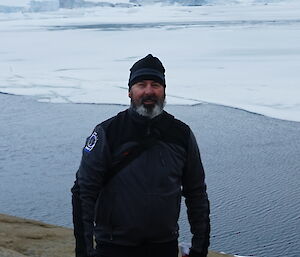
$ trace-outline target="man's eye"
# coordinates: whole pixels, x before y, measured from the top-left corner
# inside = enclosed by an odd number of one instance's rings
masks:
[[[152,84],[152,86],[157,88],[161,86],[159,83],[156,83]]]

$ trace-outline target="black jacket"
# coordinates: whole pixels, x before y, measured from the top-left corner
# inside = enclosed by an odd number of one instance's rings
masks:
[[[123,245],[137,245],[143,242],[167,242],[178,238],[178,221],[182,194],[185,198],[192,235],[192,249],[202,257],[207,255],[210,228],[209,219],[209,206],[204,179],[204,173],[195,137],[187,125],[165,112],[151,120],[141,116],[129,109],[120,113],[116,116],[96,126],[92,134],[87,140],[79,169],[76,175],[75,185],[72,189],[73,195],[73,211],[74,231],[76,239],[76,255],[82,257],[93,255],[93,234],[97,242],[108,242]],[[155,144],[145,150],[117,173],[108,183],[104,185],[105,178],[112,168],[113,163],[128,153],[128,149],[140,143],[146,138],[156,138]]]

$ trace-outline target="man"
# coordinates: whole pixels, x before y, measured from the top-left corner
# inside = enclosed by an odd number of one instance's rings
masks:
[[[181,195],[185,196],[188,216],[193,236],[190,257],[203,257],[207,256],[210,229],[209,216],[209,206],[204,179],[204,173],[197,144],[194,135],[188,126],[163,110],[165,102],[165,70],[159,59],[150,54],[136,62],[130,70],[129,87],[130,108],[96,126],[83,149],[83,155],[73,189],[73,210],[74,232],[76,240],[76,257],[94,256],[101,257],[178,257],[178,221],[180,209]],[[95,236],[96,247],[92,244]]]

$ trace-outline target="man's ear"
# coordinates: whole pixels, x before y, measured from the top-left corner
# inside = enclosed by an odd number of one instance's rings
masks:
[[[128,92],[128,97],[131,98],[131,91]]]

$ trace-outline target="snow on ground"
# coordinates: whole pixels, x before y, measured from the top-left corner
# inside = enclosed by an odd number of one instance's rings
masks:
[[[240,4],[201,6],[197,7],[179,6],[163,6],[157,5],[126,8],[109,7],[95,8],[63,9],[53,12],[32,13],[28,12],[0,13],[0,92],[36,96],[40,101],[80,103],[107,103],[128,104],[127,85],[130,67],[137,60],[150,53],[160,57],[166,68],[168,104],[195,104],[203,102],[210,102],[243,109],[281,119],[300,121],[300,32],[300,1],[290,1],[285,2],[275,1],[268,4],[261,1],[244,1]]]

